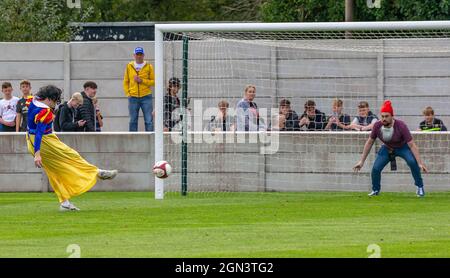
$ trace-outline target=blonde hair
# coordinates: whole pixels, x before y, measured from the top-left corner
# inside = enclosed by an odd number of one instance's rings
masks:
[[[434,115],[434,111],[432,107],[429,106],[427,107],[423,110],[423,115],[425,116]]]
[[[340,99],[334,99],[333,101],[333,105],[334,105],[338,107],[343,107],[343,101]]]
[[[91,98],[93,103],[93,104],[97,104],[98,102],[98,100],[96,96],[95,96]]]
[[[221,100],[220,102],[219,100],[218,106],[219,108],[223,107],[227,107],[227,108],[229,107],[229,103],[225,100]]]
[[[26,85],[31,86],[31,84],[29,80],[22,80],[19,85],[21,88],[22,85]]]
[[[246,92],[251,88],[253,88],[256,92],[256,86],[254,85],[247,85],[245,88],[244,92]]]
[[[81,93],[80,92],[76,92],[71,96],[71,100],[75,100],[76,101],[81,105],[83,104],[83,97]]]

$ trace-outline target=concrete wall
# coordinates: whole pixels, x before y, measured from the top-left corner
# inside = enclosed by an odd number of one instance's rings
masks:
[[[410,40],[334,41],[305,41],[278,46],[251,42],[243,43],[219,41],[213,42],[191,41],[189,53],[189,94],[192,99],[202,99],[204,108],[215,106],[220,99],[228,99],[232,107],[242,96],[244,86],[251,83],[257,86],[257,104],[263,108],[276,107],[281,98],[289,98],[294,109],[301,113],[304,102],[308,99],[314,99],[319,109],[331,114],[331,102],[336,97],[343,99],[346,113],[355,115],[357,102],[367,100],[375,112],[386,97],[393,101],[397,116],[405,120],[412,129],[416,129],[424,106],[432,105],[439,117],[450,126],[450,112],[447,108],[450,103],[450,53],[448,49],[449,39],[414,41]],[[138,44],[134,42],[81,42],[57,43],[0,43],[0,81],[13,81],[16,96],[20,95],[18,84],[21,79],[31,79],[34,92],[44,84],[53,83],[63,88],[66,100],[72,92],[81,90],[85,80],[93,80],[99,84],[98,96],[104,117],[104,131],[128,131],[128,117],[127,102],[122,90],[122,79],[125,66],[131,59],[131,53]],[[166,79],[172,76],[181,77],[181,45],[179,41],[166,44],[166,60],[165,71]],[[145,48],[148,60],[154,62],[154,42],[138,42]],[[373,47],[377,52],[360,51],[369,46]],[[403,51],[386,52],[397,48]],[[139,126],[142,131],[142,118]],[[417,53],[414,49],[424,50]]]
[[[314,191],[327,190],[350,191],[368,191],[370,187],[370,171],[378,144],[371,153],[365,166],[360,174],[353,174],[352,167],[359,159],[365,141],[368,135],[364,133],[318,133],[305,132],[280,134],[278,151],[272,154],[261,154],[261,148],[268,145],[256,137],[228,134],[226,138],[219,135],[223,143],[206,143],[207,137],[191,136],[188,155],[189,191]],[[79,151],[87,160],[101,168],[119,169],[120,173],[114,181],[99,181],[93,191],[154,191],[154,179],[150,171],[153,161],[153,133],[133,133],[71,134],[66,133],[58,135],[62,141]],[[32,158],[27,152],[24,134],[4,134],[0,135],[0,192],[45,192],[51,189],[45,176],[40,169],[34,167]],[[450,133],[422,134],[413,134],[421,150],[421,154],[431,173],[424,175],[424,180],[428,191],[450,191]],[[413,181],[408,169],[403,160],[398,158],[399,170],[395,173],[391,172],[388,165],[383,175],[382,182],[384,191],[414,191]],[[166,191],[180,191],[180,157],[181,145],[173,142],[174,135],[165,134],[165,156],[174,168],[173,174],[166,180]]]

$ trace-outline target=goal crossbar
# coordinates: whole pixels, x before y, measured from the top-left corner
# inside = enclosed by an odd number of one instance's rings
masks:
[[[372,30],[376,31],[399,30],[421,30],[450,29],[450,21],[387,21],[383,22],[319,22],[297,23],[212,23],[178,24],[155,24],[155,32],[239,32],[262,31],[359,31]]]

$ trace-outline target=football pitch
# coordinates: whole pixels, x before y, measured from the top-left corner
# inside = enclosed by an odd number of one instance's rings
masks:
[[[380,257],[450,257],[450,193],[429,193],[423,200],[416,197],[412,189],[410,193],[386,193],[371,199],[364,193],[322,192],[290,193],[190,193],[186,198],[172,192],[165,200],[154,200],[152,193],[138,192],[128,192],[88,193],[72,200],[82,210],[78,212],[59,212],[56,196],[50,193],[0,193],[0,257],[70,257],[74,246],[79,246],[80,257],[288,257],[355,257],[366,258],[379,251],[368,251],[368,246],[379,248]]]

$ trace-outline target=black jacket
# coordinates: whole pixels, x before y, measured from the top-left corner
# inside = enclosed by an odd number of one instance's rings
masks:
[[[374,119],[378,120],[378,117],[370,111],[368,112],[368,116],[366,117],[357,116],[358,124],[363,126],[367,126],[371,124],[373,120]]]
[[[74,108],[70,108],[67,104],[67,100],[58,109],[60,109],[59,118],[59,126],[61,130],[66,132],[69,131],[80,131],[80,128],[77,123],[76,116],[76,111]]]
[[[351,119],[350,115],[346,114],[343,114],[339,115],[339,122],[347,126],[351,124]],[[339,127],[336,123],[332,123],[330,129],[330,130],[335,131],[340,131],[344,130],[343,128]],[[330,118],[334,116],[335,115],[330,115],[332,116],[329,116],[327,121],[329,121]]]
[[[174,126],[178,123],[178,119],[173,119],[172,114],[172,113],[175,109],[180,107],[180,99],[176,96],[168,95],[168,94],[164,96],[164,126],[168,128],[170,132]]]
[[[285,128],[284,128],[279,131],[300,131],[299,120],[297,113],[295,111],[291,110],[288,114],[287,118],[286,119]]]
[[[310,118],[309,116],[310,123],[306,127],[306,129],[309,131],[322,130],[325,128],[326,124],[326,114],[316,109],[314,118]],[[305,111],[305,113],[301,116],[300,120],[305,117],[309,117],[308,116]]]
[[[91,132],[95,132],[96,130],[96,110],[91,98],[88,97],[85,92],[81,92],[81,93],[83,97],[83,105],[78,108],[77,111],[77,121],[80,120],[85,120],[86,122],[85,126],[80,130],[82,131]]]
[[[427,122],[423,121],[420,123],[420,129],[424,131],[447,131],[447,129],[442,120],[435,118],[434,118],[432,123],[431,125],[426,123]]]

